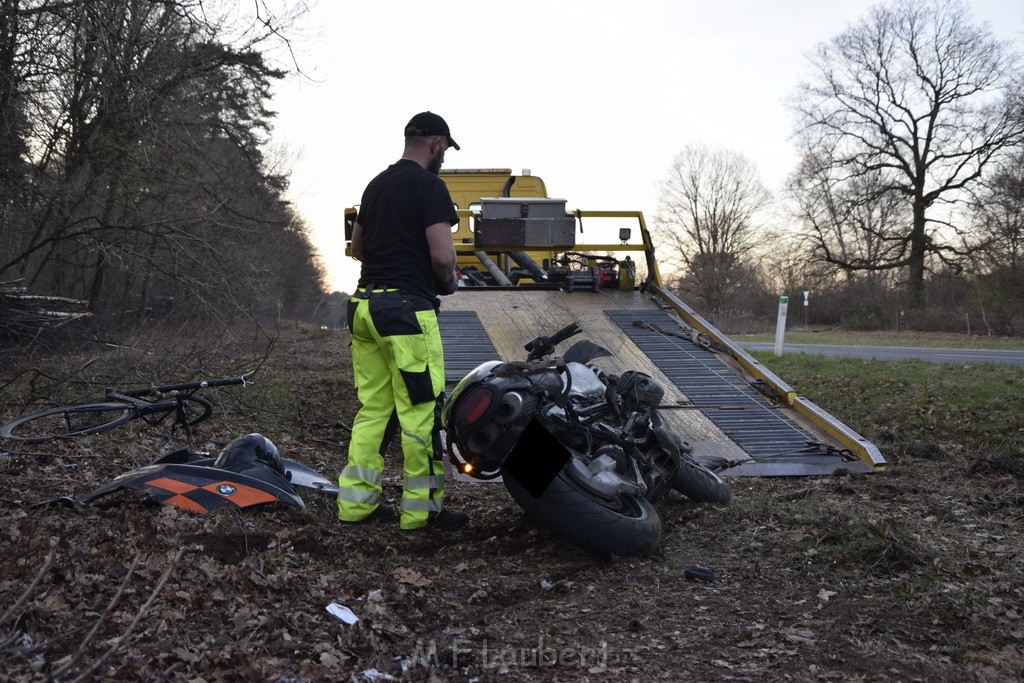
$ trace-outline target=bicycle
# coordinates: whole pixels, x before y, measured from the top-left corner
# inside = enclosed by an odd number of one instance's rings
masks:
[[[211,402],[195,393],[202,389],[240,384],[246,386],[253,370],[238,377],[123,390],[111,387],[105,390],[106,402],[66,405],[23,416],[0,427],[0,437],[26,443],[36,443],[56,439],[74,438],[105,432],[134,419],[141,419],[151,426],[156,426],[173,414],[172,433],[179,427],[183,429],[187,439],[191,439],[193,426],[204,421],[212,414],[213,406]]]

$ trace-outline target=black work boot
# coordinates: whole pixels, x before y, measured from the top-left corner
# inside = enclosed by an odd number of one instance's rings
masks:
[[[382,523],[391,523],[398,520],[398,514],[393,506],[382,504],[375,508],[368,516],[356,521],[341,521],[345,524],[359,524]]]
[[[466,513],[443,508],[436,516],[429,520],[425,528],[431,528],[446,531],[454,531],[462,528],[469,522],[469,518]]]

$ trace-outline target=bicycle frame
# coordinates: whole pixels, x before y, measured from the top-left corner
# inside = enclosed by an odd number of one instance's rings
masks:
[[[240,384],[244,387],[248,384],[247,380],[256,371],[250,371],[238,377],[215,380],[206,380],[170,385],[155,386],[124,390],[113,387],[106,388],[105,395],[108,400],[131,404],[135,409],[136,416],[145,420],[146,414],[166,412],[168,406],[159,402],[169,399],[174,399],[175,418],[171,428],[172,435],[177,426],[182,427],[188,440],[192,439],[192,430],[185,411],[185,403],[201,389]]]
[[[30,443],[37,443],[51,439],[69,438],[104,432],[132,419],[141,418],[152,427],[161,423],[173,412],[175,417],[171,428],[172,433],[181,425],[188,439],[192,438],[192,426],[208,418],[213,411],[213,404],[196,393],[205,388],[247,384],[253,370],[240,377],[128,389],[109,387],[105,390],[106,403],[85,403],[62,406],[23,416],[0,426],[0,438],[12,439]],[[95,416],[91,423],[81,420],[87,416]],[[193,414],[189,415],[188,408],[193,408]],[[73,423],[73,418],[78,418],[77,424]],[[156,415],[155,419],[148,416]]]
[[[172,385],[154,386],[135,389],[123,390],[111,387],[106,389],[106,396],[115,400],[123,400],[134,403],[136,399],[142,399],[147,396],[155,395],[155,401],[176,396],[181,392],[188,391],[190,396],[200,389],[240,384],[244,387],[248,384],[247,380],[256,371],[250,371],[238,377],[215,380],[203,380]]]

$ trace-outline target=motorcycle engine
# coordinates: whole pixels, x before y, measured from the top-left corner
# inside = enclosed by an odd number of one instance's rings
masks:
[[[622,408],[629,412],[650,410],[659,406],[664,396],[664,389],[649,375],[635,371],[626,371],[619,378],[616,384],[615,390]]]

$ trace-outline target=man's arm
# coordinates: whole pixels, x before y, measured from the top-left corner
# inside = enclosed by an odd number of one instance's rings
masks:
[[[456,256],[450,223],[441,221],[426,228],[426,233],[434,276],[438,283],[448,283],[453,276],[456,264]],[[353,236],[353,254],[355,251],[355,230]]]
[[[362,248],[361,239],[362,225],[355,221],[350,244],[352,255],[356,260],[361,261],[362,259]]]

